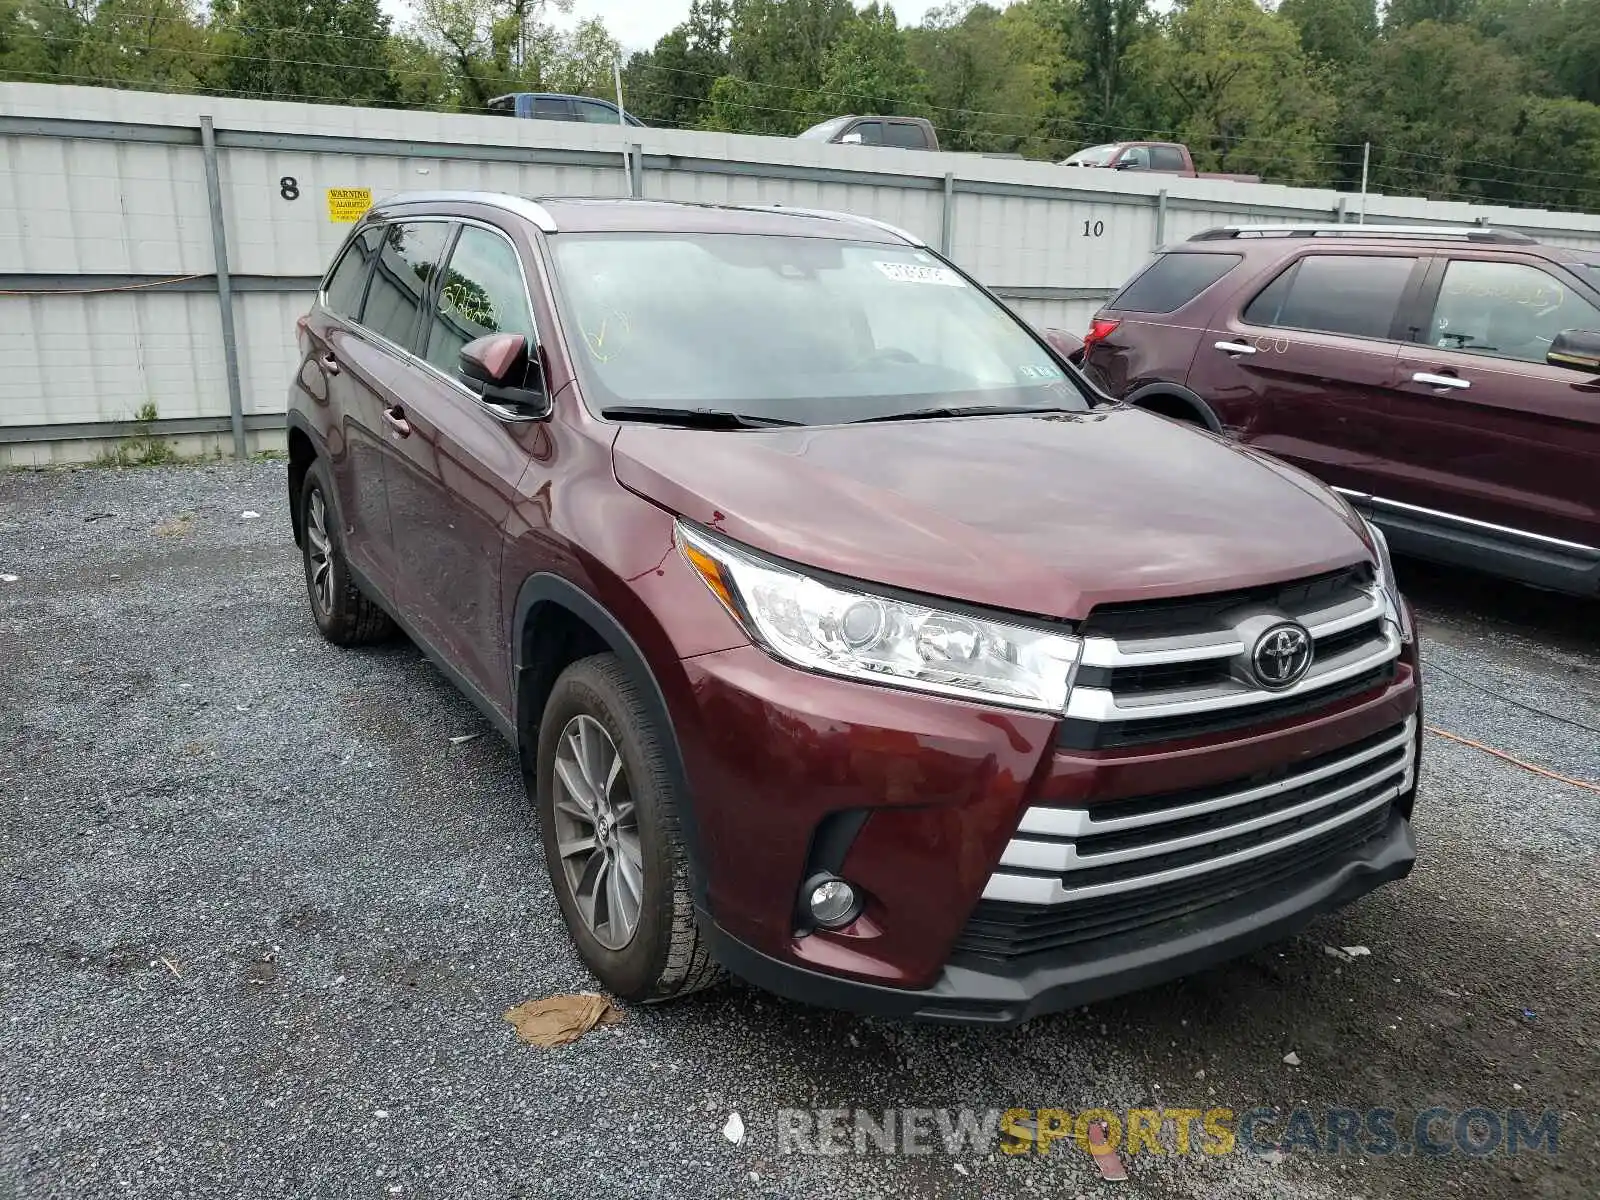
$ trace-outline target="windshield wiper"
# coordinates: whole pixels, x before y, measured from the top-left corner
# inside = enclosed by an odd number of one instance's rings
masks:
[[[964,407],[938,407],[910,410],[860,419],[851,423],[867,423],[993,415],[1043,414],[1069,412],[1076,413],[1080,410],[1057,406],[968,406]]]
[[[705,429],[747,429],[798,426],[801,422],[786,419],[703,408],[680,408],[657,406],[615,406],[602,409],[601,416],[611,419],[645,422]]]

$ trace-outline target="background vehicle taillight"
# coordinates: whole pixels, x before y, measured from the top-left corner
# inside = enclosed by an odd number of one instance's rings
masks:
[[[1097,317],[1092,319],[1090,327],[1083,340],[1084,344],[1083,349],[1085,353],[1109,336],[1120,324],[1119,320]]]

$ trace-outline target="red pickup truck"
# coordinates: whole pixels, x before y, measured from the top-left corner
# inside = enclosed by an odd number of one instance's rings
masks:
[[[1197,178],[1259,183],[1261,178],[1256,175],[1197,172],[1188,147],[1181,143],[1140,141],[1105,144],[1082,149],[1065,159],[1060,165],[1143,171]]]

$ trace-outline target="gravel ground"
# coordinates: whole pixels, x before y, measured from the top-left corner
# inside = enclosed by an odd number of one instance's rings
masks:
[[[551,1052],[519,1044],[501,1015],[520,1000],[591,987],[561,928],[510,750],[408,643],[341,653],[316,637],[289,536],[280,463],[0,475],[0,576],[0,678],[0,1197],[440,1197],[1007,1196],[1294,1197],[1593,1197],[1600,1188],[1599,797],[1436,735],[1428,738],[1417,872],[1278,947],[1173,985],[1002,1032],[899,1025],[794,1006],[733,983],[669,1007],[627,1010],[625,1022]],[[1504,1156],[1148,1155],[1129,1161],[1129,1184],[1103,1184],[1088,1157],[1064,1144],[1046,1158],[977,1151],[826,1157],[779,1152],[777,1113],[786,1108],[1229,1107],[1391,1107],[1405,1115],[1430,1105],[1561,1112],[1559,1153]],[[1429,724],[1571,777],[1600,782],[1600,608],[1402,563],[1424,618]],[[741,1146],[720,1132],[735,1111],[749,1132]],[[1372,953],[1346,961],[1324,948],[1357,945]]]

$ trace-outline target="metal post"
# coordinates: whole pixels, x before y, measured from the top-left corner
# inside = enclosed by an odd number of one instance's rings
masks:
[[[643,178],[643,146],[639,143],[632,143],[632,172],[630,178],[631,195],[635,197],[643,197],[644,193]]]
[[[1348,196],[1341,195],[1335,210],[1335,220],[1337,224],[1342,225],[1348,223]]]
[[[200,125],[209,204],[217,289],[235,458],[242,459],[247,456],[242,394],[233,307],[231,281],[227,255],[226,230],[213,122],[211,115],[201,115]]]
[[[1359,224],[1365,225],[1366,205],[1369,171],[1370,149],[1370,142],[1364,142],[1363,150]]]
[[[613,58],[613,68],[619,125],[624,134],[623,157],[623,167],[629,197],[637,197],[636,182],[634,175],[630,147],[626,139],[628,127],[623,106],[623,94],[620,64],[620,58]]]
[[[1155,248],[1159,249],[1165,243],[1166,219],[1167,214],[1168,192],[1165,188],[1158,191],[1157,200],[1155,235]]]
[[[954,199],[954,174],[946,171],[944,179],[940,240],[940,253],[947,257],[951,254],[953,231]]]

